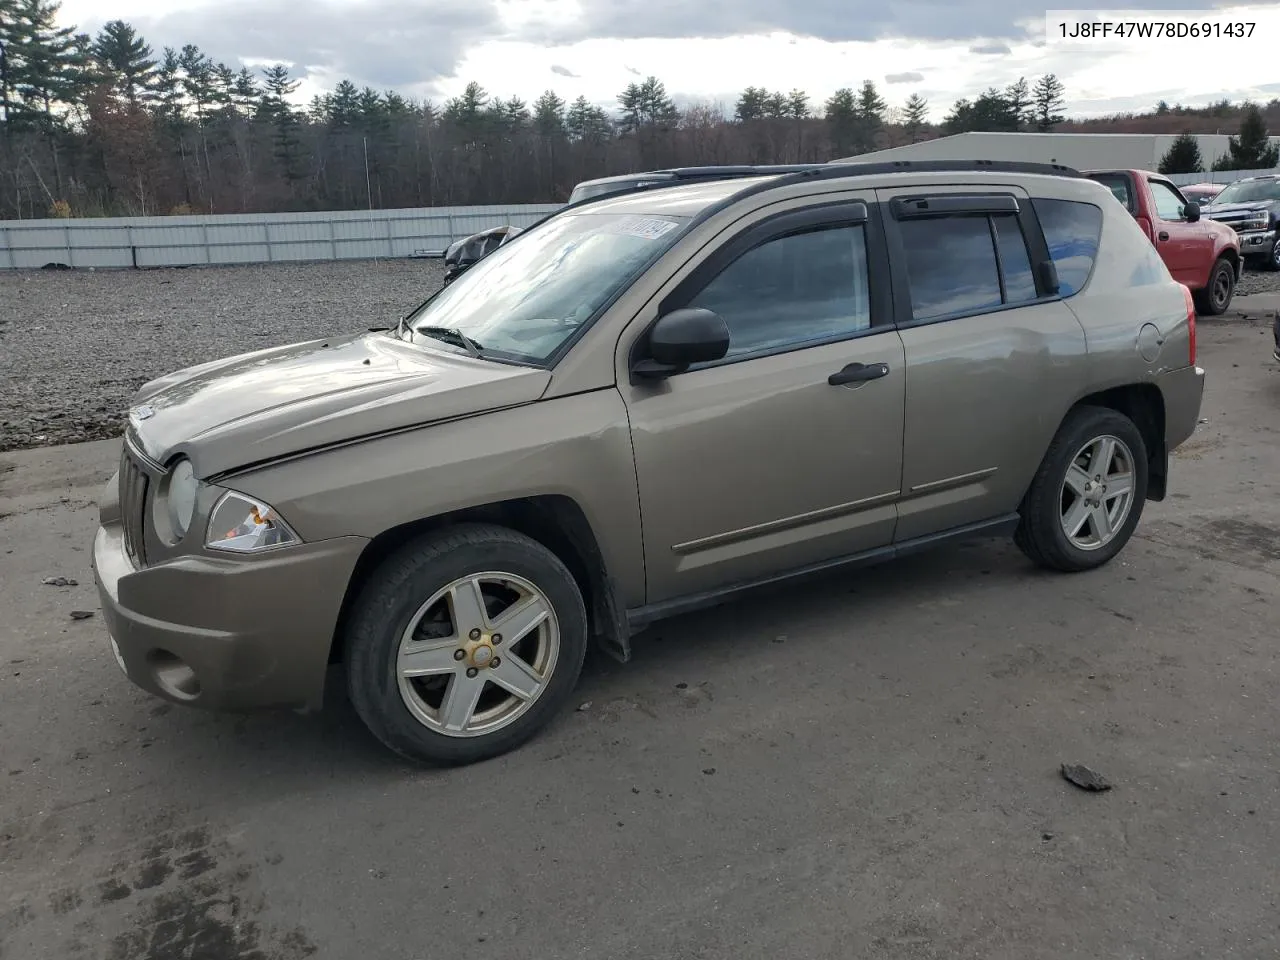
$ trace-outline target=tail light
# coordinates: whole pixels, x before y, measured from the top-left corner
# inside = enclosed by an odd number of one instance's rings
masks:
[[[1135,218],[1139,226],[1150,241],[1154,244],[1155,238],[1153,227],[1151,220],[1144,216],[1136,216]]]
[[[1183,292],[1187,310],[1187,317],[1189,348],[1189,364],[1195,365],[1197,357],[1196,328],[1196,313],[1193,296],[1189,287],[1182,285]]]

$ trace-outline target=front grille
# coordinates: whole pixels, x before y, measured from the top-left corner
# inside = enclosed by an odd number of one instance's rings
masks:
[[[149,477],[126,444],[120,463],[119,500],[126,552],[136,567],[146,566],[146,557],[144,523]]]

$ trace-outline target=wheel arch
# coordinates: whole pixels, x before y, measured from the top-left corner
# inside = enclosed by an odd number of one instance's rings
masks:
[[[350,609],[365,583],[383,560],[408,543],[460,524],[471,522],[488,523],[514,530],[540,543],[558,557],[570,571],[583,594],[592,640],[611,656],[625,663],[630,657],[630,635],[618,589],[610,574],[591,525],[580,505],[568,495],[539,495],[485,504],[407,522],[387,530],[372,539],[363,550],[350,577],[330,644],[329,663],[337,663],[345,659],[344,638]]]
[[[1147,501],[1163,501],[1167,493],[1168,454],[1166,440],[1166,413],[1164,397],[1159,388],[1153,383],[1131,383],[1088,394],[1076,401],[1063,417],[1063,422],[1071,411],[1083,406],[1093,406],[1111,409],[1129,418],[1138,429],[1147,448],[1148,476]]]

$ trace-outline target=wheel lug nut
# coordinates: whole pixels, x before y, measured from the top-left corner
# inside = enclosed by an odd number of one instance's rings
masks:
[[[501,659],[495,656],[490,665],[491,668],[497,668],[501,663]]]
[[[478,640],[482,632],[477,628],[471,630],[469,636],[471,640]]]
[[[503,639],[502,634],[494,634],[492,638],[492,642],[496,645],[501,643]]]
[[[454,660],[460,661],[464,659],[466,655],[465,651],[461,649],[457,649],[454,653]]]
[[[478,674],[478,670],[473,667],[467,669],[466,674],[468,678],[475,678]]]

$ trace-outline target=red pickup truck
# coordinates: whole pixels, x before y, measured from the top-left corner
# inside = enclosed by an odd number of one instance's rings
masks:
[[[1234,230],[1223,224],[1201,218],[1199,205],[1188,201],[1171,181],[1157,173],[1141,170],[1083,170],[1085,175],[1107,186],[1135,218],[1154,245],[1174,278],[1192,290],[1198,312],[1207,315],[1220,315],[1227,310],[1243,268],[1239,240]]]

